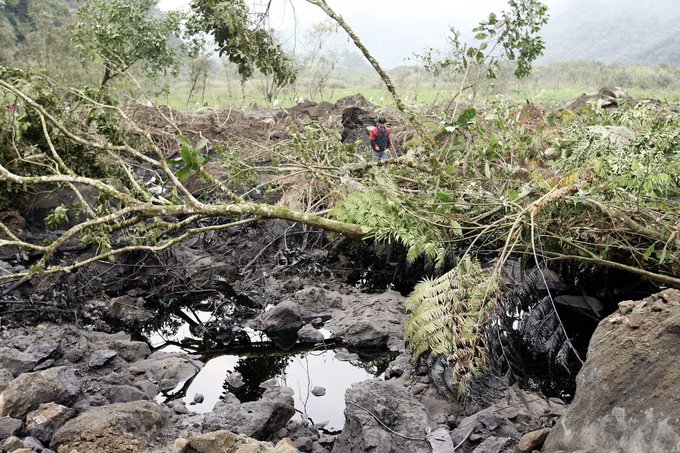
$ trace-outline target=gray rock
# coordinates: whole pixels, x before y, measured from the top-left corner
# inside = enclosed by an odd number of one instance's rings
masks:
[[[324,338],[324,334],[315,328],[311,324],[307,324],[298,330],[297,334],[299,339],[304,342],[315,343],[323,342]]]
[[[295,440],[294,443],[295,448],[303,452],[311,452],[313,447],[313,443],[310,437],[301,437]]]
[[[601,321],[591,340],[586,362],[577,377],[577,387],[574,400],[549,434],[544,445],[544,451],[573,450],[644,452],[659,451],[677,451],[680,444],[680,432],[678,428],[680,384],[680,291],[669,289],[638,302],[619,304],[620,310]]]
[[[485,440],[473,450],[473,453],[504,453],[508,447],[512,446],[514,440],[509,438],[503,437],[490,437]]]
[[[550,428],[544,428],[539,430],[538,430],[527,433],[522,436],[516,448],[516,453],[531,453],[535,450],[540,450],[544,443],[547,437],[551,430]]]
[[[41,403],[53,402],[67,406],[74,402],[80,393],[80,382],[76,377],[73,369],[64,367],[57,367],[45,371],[23,374],[12,381],[9,385],[0,395],[0,416],[10,416],[16,418],[21,418],[31,411],[37,409]]]
[[[132,386],[126,385],[118,385],[112,386],[109,390],[109,400],[113,403],[123,403],[141,400],[145,400],[149,399],[144,391]]]
[[[238,372],[232,372],[228,374],[226,381],[229,386],[230,387],[235,390],[241,390],[245,385],[242,374]]]
[[[14,348],[4,347],[0,347],[0,362],[5,369],[6,369],[15,377],[27,372],[32,371],[39,361],[35,356],[24,352]]]
[[[259,316],[259,320],[262,330],[268,333],[293,332],[298,330],[304,325],[298,305],[294,301],[287,300],[278,304],[268,311]]]
[[[40,362],[34,367],[33,371],[40,371],[45,370],[51,368],[55,365],[56,361],[53,359],[48,359],[41,362]]]
[[[204,395],[200,393],[196,393],[193,398],[193,402],[199,404],[203,402],[204,400]]]
[[[14,378],[14,377],[10,371],[5,368],[0,368],[0,392],[2,392]]]
[[[258,439],[269,439],[272,435],[285,426],[295,413],[293,393],[290,389],[278,387],[269,387],[264,393],[260,400],[241,404],[232,394],[227,394],[223,400],[217,403],[212,413],[206,414],[203,421],[202,427],[204,431],[228,430],[239,434],[243,434]]]
[[[174,400],[167,405],[172,409],[174,413],[179,414],[188,414],[189,412],[184,402],[180,400]]]
[[[60,347],[64,354],[65,359],[72,363],[78,363],[83,357],[88,344],[87,340],[83,334],[77,329],[73,327],[68,327],[64,329],[60,343]]]
[[[9,417],[0,417],[0,440],[6,439],[12,436],[20,429],[22,425],[22,421],[20,420]]]
[[[14,452],[23,449],[27,448],[25,444],[18,437],[12,436],[4,441],[2,445],[2,451],[10,452]],[[31,451],[33,450],[28,450]]]
[[[54,434],[50,447],[59,451],[112,451],[112,446],[116,444],[121,451],[142,451],[142,446],[148,438],[167,423],[167,418],[162,408],[156,403],[145,401],[136,401],[136,402],[112,404],[90,410],[69,421]],[[130,439],[130,446],[128,450],[123,450],[120,437]]]
[[[315,442],[313,445],[311,452],[312,453],[329,453],[329,450],[324,447],[318,443]]]
[[[324,387],[318,386],[316,386],[312,388],[311,393],[315,396],[320,397],[325,395],[326,394],[326,390]]]
[[[76,411],[65,406],[54,403],[44,403],[39,406],[38,409],[29,413],[26,418],[26,423],[25,432],[45,444],[49,444],[50,441],[55,432],[69,420],[76,416]]]
[[[338,351],[334,356],[335,359],[339,361],[348,362],[355,360],[359,360],[359,356],[356,354],[343,351]]]
[[[359,348],[385,348],[387,345],[388,335],[386,331],[382,329],[375,323],[371,321],[359,321],[348,327],[342,334],[343,339],[348,346]]]
[[[454,453],[454,446],[448,430],[440,428],[426,435],[429,444],[430,444],[432,453]]]
[[[118,354],[117,352],[110,349],[99,349],[92,353],[88,362],[88,366],[91,368],[98,368],[103,366],[116,357]]]
[[[274,446],[268,442],[261,442],[247,437],[223,430],[201,434],[197,433],[190,433],[184,437],[177,439],[173,445],[172,453],[212,453],[235,452],[264,453],[295,453],[297,451],[289,439],[283,439]]]
[[[138,341],[116,340],[109,344],[110,349],[116,351],[121,358],[129,362],[136,362],[147,358],[151,353],[148,343]]]
[[[22,438],[22,441],[26,447],[35,452],[35,451],[40,452],[45,448],[42,442],[34,437],[30,436],[29,436]]]
[[[415,452],[419,449],[429,451],[430,447],[425,438],[427,428],[431,425],[426,408],[401,385],[395,385],[390,381],[369,380],[352,385],[346,392],[345,424],[342,433],[336,438],[333,453],[344,453],[370,451],[381,452]],[[393,434],[375,421],[374,416],[392,430],[410,438],[422,438],[422,441],[409,440]]]
[[[144,308],[144,298],[138,298],[134,299],[128,295],[124,295],[112,299],[108,301],[106,315],[111,318],[125,325],[134,325],[146,323],[154,318],[154,313]]]
[[[151,400],[158,394],[160,390],[158,385],[150,381],[146,380],[138,380],[133,383],[133,385],[143,391],[146,397],[145,399]]]
[[[47,339],[30,344],[24,352],[33,355],[39,362],[45,360],[49,358],[53,358],[53,359],[61,357],[62,355],[59,345],[55,340],[51,339]]]
[[[186,381],[198,373],[203,364],[182,353],[172,353],[156,352],[144,360],[132,364],[129,369],[132,373],[143,374],[148,378],[158,383],[161,391],[168,391],[176,388],[178,384]]]

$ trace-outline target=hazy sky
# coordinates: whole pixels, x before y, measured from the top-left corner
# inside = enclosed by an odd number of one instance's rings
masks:
[[[440,48],[446,43],[445,38],[451,25],[465,34],[490,13],[508,9],[506,0],[328,0],[328,4],[345,19],[380,63],[388,67],[403,64],[405,59],[426,48]],[[302,0],[273,0],[270,23],[271,27],[278,31],[287,48],[305,49],[304,32],[312,24],[322,21],[327,18],[319,8]],[[159,5],[162,10],[186,7],[190,0],[160,0]],[[569,0],[544,0],[552,12]],[[267,0],[248,0],[253,4],[265,4]]]

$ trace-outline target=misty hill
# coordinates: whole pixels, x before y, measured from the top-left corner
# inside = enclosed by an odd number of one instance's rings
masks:
[[[676,0],[633,0],[629,2],[623,2],[619,0],[571,0],[565,4],[550,11],[551,17],[542,34],[546,42],[546,50],[541,62],[580,60],[595,60],[607,63],[634,63],[652,65],[662,63],[669,63],[680,66],[680,6]]]

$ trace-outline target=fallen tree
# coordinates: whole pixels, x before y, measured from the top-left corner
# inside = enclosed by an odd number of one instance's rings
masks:
[[[82,91],[59,87],[43,77],[1,68],[0,87],[3,98],[20,104],[21,110],[2,111],[0,177],[4,187],[2,202],[5,208],[17,202],[16,194],[34,190],[70,190],[77,204],[57,207],[46,220],[53,225],[69,226],[46,243],[37,243],[8,224],[1,223],[0,249],[5,256],[28,250],[40,256],[28,269],[1,274],[7,292],[33,278],[75,270],[95,262],[136,251],[161,251],[191,236],[275,217],[347,236],[403,245],[408,249],[408,261],[425,256],[441,268],[452,255],[460,265],[418,286],[408,302],[413,314],[406,336],[417,357],[427,353],[444,358],[454,367],[453,378],[463,387],[487,365],[488,341],[485,333],[503,288],[502,272],[509,258],[519,258],[531,268],[567,261],[623,270],[664,285],[680,287],[679,132],[679,115],[654,104],[640,104],[611,112],[594,109],[545,120],[542,113],[497,102],[480,111],[470,107],[459,114],[439,117],[431,128],[412,111],[405,115],[426,140],[416,140],[401,157],[385,162],[368,162],[358,153],[356,144],[342,144],[337,125],[320,122],[290,128],[291,139],[266,150],[266,159],[250,159],[248,151],[226,143],[213,143],[196,135],[193,141],[177,125],[170,110],[157,110],[167,126],[153,133],[137,124],[124,109],[99,102]],[[92,248],[89,258],[62,264],[55,256],[76,242]],[[258,200],[257,191],[272,190],[278,193],[279,205]],[[73,108],[62,109],[64,100]],[[481,250],[488,258],[478,259]]]

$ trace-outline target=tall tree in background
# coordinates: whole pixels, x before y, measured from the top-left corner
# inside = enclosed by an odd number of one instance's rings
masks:
[[[243,79],[252,78],[257,68],[264,76],[273,76],[273,83],[277,86],[283,86],[295,81],[296,74],[292,59],[283,50],[280,44],[272,35],[271,31],[266,26],[266,18],[268,14],[268,7],[265,11],[258,13],[252,13],[244,0],[221,1],[213,0],[193,0],[192,6],[195,16],[191,26],[196,33],[208,33],[214,39],[220,56],[225,56],[233,63],[237,65],[239,74]]]
[[[156,14],[157,0],[84,0],[77,12],[78,20],[72,27],[72,38],[85,59],[101,63],[104,67],[100,85],[102,89],[113,79],[123,74],[135,65],[140,65],[148,75],[153,75],[166,70],[176,71],[179,63],[179,58],[182,47],[179,40],[175,41],[173,46],[170,40],[172,36],[179,36],[181,17],[179,12],[171,12],[164,15]]]

